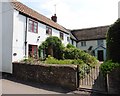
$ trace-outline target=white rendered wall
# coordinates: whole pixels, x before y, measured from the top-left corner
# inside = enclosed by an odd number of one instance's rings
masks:
[[[46,34],[46,25],[41,23],[38,23],[38,33],[29,32],[28,30],[27,38],[28,44],[38,45],[39,46],[42,42],[46,40],[46,38],[50,36],[51,35]],[[53,28],[52,29],[52,36],[56,36],[60,38],[60,31]],[[68,38],[69,34],[62,33],[64,34],[64,40],[62,40],[62,43],[66,46],[69,42],[67,40],[67,36]],[[37,41],[37,40],[40,35],[39,41]],[[28,17],[28,21],[29,23],[29,19]],[[29,26],[28,25],[28,27],[29,27]]]
[[[12,58],[13,56],[12,61],[18,61],[23,59],[25,55],[25,50],[24,52],[25,47],[23,46],[25,46],[24,41],[25,43],[25,26],[26,20],[25,16],[21,15],[20,15],[18,11],[14,10],[14,22],[13,26],[14,24],[13,31],[13,47],[12,56]],[[15,53],[18,55],[14,56],[13,54]]]
[[[5,72],[12,73],[12,45],[13,31],[13,25],[12,27],[13,23],[13,9],[10,4],[9,2],[3,2],[2,5],[2,71]]]
[[[98,47],[97,42],[97,40],[93,40],[89,41],[86,41],[86,46],[81,46],[81,42],[78,43],[77,46],[79,48],[82,50],[89,50],[87,49],[91,46],[93,46],[93,50],[94,49]],[[103,45],[106,49],[106,40],[103,40],[104,44]]]
[[[64,40],[62,40],[62,42],[64,45],[65,47],[69,42],[68,40],[67,42],[67,37],[70,37],[69,34],[65,34],[64,32]]]

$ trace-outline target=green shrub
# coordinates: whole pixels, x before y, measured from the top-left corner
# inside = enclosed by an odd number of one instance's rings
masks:
[[[39,47],[39,55],[42,49],[43,50],[44,50],[46,54],[46,56],[47,58],[49,54],[50,55],[54,57],[55,58],[59,59],[63,59],[63,49],[64,47],[61,40],[57,37],[55,36],[51,36],[47,38]]]
[[[76,47],[71,44],[67,44],[66,48],[74,48]]]
[[[107,35],[107,60],[113,60],[111,61],[116,62],[120,63],[120,17],[109,29]]]
[[[109,61],[105,61],[105,62],[101,64],[100,68],[103,74],[106,76],[106,74],[110,73],[112,70],[118,67],[120,67],[120,64],[112,62],[111,60],[107,60]]]
[[[67,59],[74,59],[72,60],[77,59],[79,59],[83,61],[85,63],[90,65],[91,66],[95,66],[97,63],[98,65],[98,63],[97,59],[93,56],[92,56],[89,54],[77,48],[65,48],[64,51],[64,58]]]
[[[91,67],[88,65],[84,63],[80,65],[79,69],[80,71],[80,75],[79,73],[80,77],[81,78],[87,77],[85,76],[88,75],[90,72]]]
[[[46,58],[45,63],[48,64],[72,64],[72,61],[74,60],[61,60],[55,59],[53,56],[52,58],[49,54],[48,58]]]
[[[24,59],[19,62],[22,62],[28,64],[38,64],[42,63],[39,59],[35,59],[35,58],[30,57],[25,59]]]
[[[78,64],[81,65],[79,64],[84,64],[83,60],[77,59],[76,61],[76,59],[72,61],[72,64]]]

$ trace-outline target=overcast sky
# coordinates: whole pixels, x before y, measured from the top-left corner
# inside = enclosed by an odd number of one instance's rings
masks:
[[[109,25],[113,23],[117,20],[118,16],[118,4],[119,0],[18,0],[20,1],[28,6],[33,9],[37,11],[41,14],[49,18],[51,18],[52,14],[53,16],[55,12],[55,4],[56,6],[56,12],[58,19],[58,23],[63,26],[69,29],[78,29],[91,27],[100,26]]]

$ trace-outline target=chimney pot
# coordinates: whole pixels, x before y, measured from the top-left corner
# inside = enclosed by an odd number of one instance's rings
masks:
[[[54,16],[51,17],[51,21],[52,20],[55,22],[57,22],[57,17],[55,13]]]

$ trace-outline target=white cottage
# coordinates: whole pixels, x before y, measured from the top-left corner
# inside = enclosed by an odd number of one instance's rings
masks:
[[[25,57],[32,55],[36,56],[38,47],[48,36],[56,36],[60,38],[61,38],[62,42],[65,46],[69,43],[70,37],[68,30],[67,30],[63,27],[57,23],[56,24],[57,18],[56,14],[53,15],[50,19],[42,15],[35,11],[23,4],[19,2],[3,2],[1,3],[2,9],[2,15],[0,15],[2,18],[2,25],[1,23],[2,29],[2,72],[5,72],[12,73],[12,62],[15,61],[19,61],[23,59]]]
[[[108,30],[109,26],[98,26],[100,27],[96,27],[81,29],[73,30],[71,31],[74,37],[75,36],[77,40],[77,47],[84,51],[89,53],[95,56],[98,60],[102,61],[106,60],[106,34]]]

